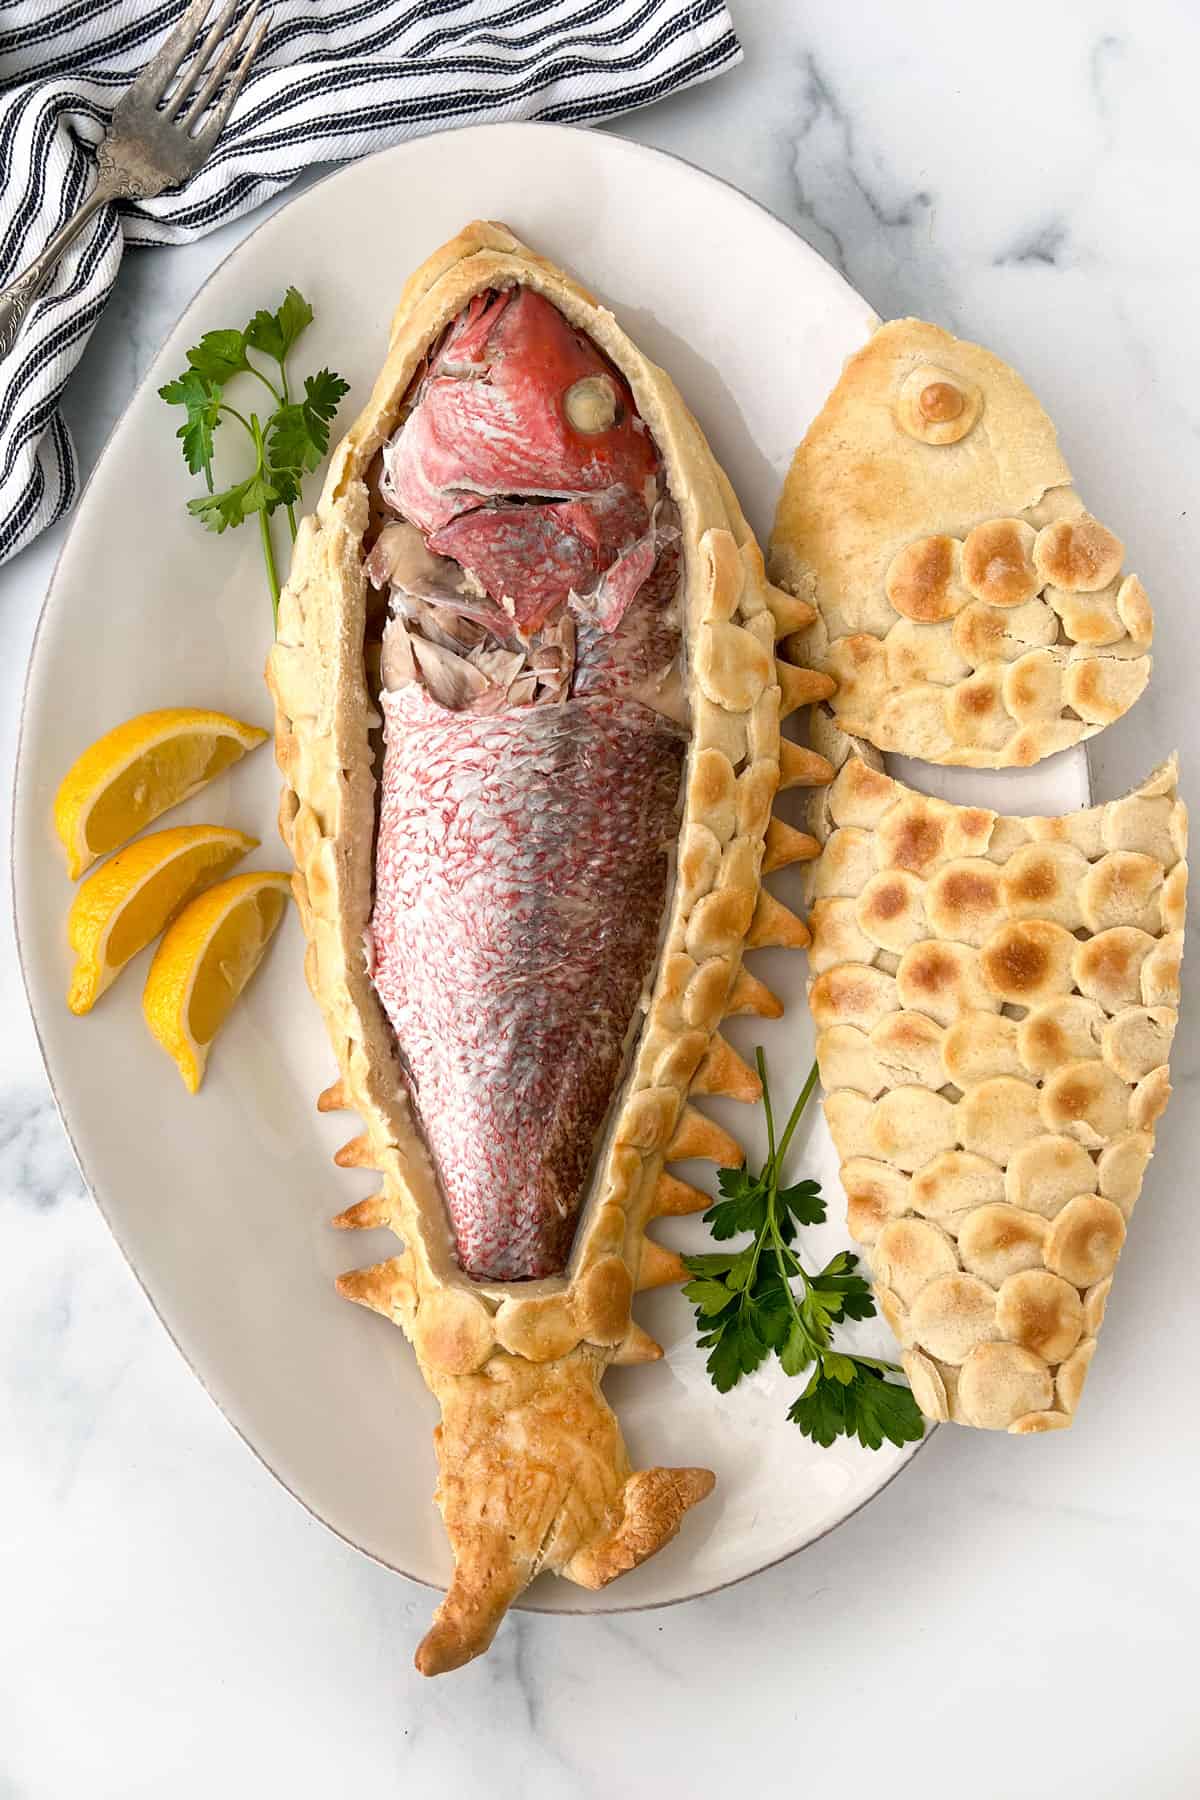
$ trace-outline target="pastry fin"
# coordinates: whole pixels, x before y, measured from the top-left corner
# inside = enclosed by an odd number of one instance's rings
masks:
[[[667,1248],[648,1236],[644,1236],[635,1289],[639,1293],[659,1287],[684,1282],[688,1277],[688,1271],[679,1254]]]
[[[656,1217],[686,1215],[704,1211],[714,1204],[713,1196],[665,1172],[658,1179],[651,1205],[652,1215]]]
[[[758,1100],[762,1093],[762,1084],[757,1074],[738,1054],[720,1034],[715,1034],[692,1082],[692,1092],[699,1095],[722,1095],[749,1103]]]
[[[819,856],[822,847],[815,837],[796,829],[778,817],[772,817],[765,836],[762,874],[771,873],[796,862],[810,861]]]
[[[828,697],[836,690],[836,683],[830,676],[806,667],[801,667],[777,658],[778,678],[781,690],[780,718],[785,718],[803,706]]]
[[[414,1659],[421,1674],[434,1675],[458,1668],[487,1649],[508,1607],[543,1568],[559,1572],[587,1587],[598,1587],[650,1555],[675,1535],[685,1512],[711,1490],[714,1478],[709,1471],[690,1469],[632,1471],[616,1418],[598,1389],[603,1360],[582,1347],[552,1363],[534,1364],[506,1353],[494,1354],[479,1372],[457,1377],[426,1369],[444,1415],[435,1435],[439,1469],[438,1501],[455,1556],[454,1578]]]
[[[584,1587],[596,1589],[645,1560],[675,1536],[685,1513],[712,1491],[716,1479],[710,1470],[684,1467],[636,1471],[624,1486],[622,1517],[609,1536],[582,1549],[561,1572]]]
[[[768,584],[765,591],[767,602],[775,623],[775,637],[781,638],[806,628],[814,622],[817,616],[817,609],[812,603],[779,587]]]
[[[369,1137],[364,1133],[352,1138],[336,1152],[333,1159],[335,1164],[340,1168],[373,1167]]]
[[[741,1014],[752,1014],[763,1018],[776,1019],[783,1016],[784,1008],[782,1001],[764,984],[743,967],[738,974],[725,1008],[726,1016]]]
[[[687,1105],[682,1112],[673,1137],[667,1147],[666,1160],[670,1162],[697,1158],[713,1162],[724,1167],[740,1167],[745,1161],[745,1151],[733,1136],[697,1108]]]
[[[661,1360],[664,1353],[661,1345],[632,1319],[624,1336],[610,1358],[613,1364],[621,1365],[638,1364]]]
[[[746,939],[746,948],[790,947],[803,948],[812,941],[807,926],[764,887],[760,893],[750,929]]]
[[[818,752],[797,744],[786,738],[781,738],[779,749],[780,775],[779,787],[781,791],[800,786],[806,787],[827,785],[832,782],[835,772],[832,764]]]
[[[375,1265],[349,1272],[337,1278],[336,1285],[338,1293],[391,1319],[395,1323],[405,1326],[411,1322],[416,1302],[412,1260],[407,1251]]]
[[[392,1217],[391,1207],[386,1194],[382,1192],[357,1203],[342,1211],[331,1220],[332,1225],[339,1229],[370,1229],[388,1226]]]

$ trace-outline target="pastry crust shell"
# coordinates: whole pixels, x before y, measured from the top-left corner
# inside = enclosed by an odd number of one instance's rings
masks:
[[[780,1004],[741,968],[745,948],[807,942],[804,925],[761,888],[762,870],[815,854],[816,844],[770,817],[777,788],[831,778],[823,758],[780,740],[781,716],[832,691],[830,678],[775,660],[776,639],[811,622],[813,608],[767,583],[761,554],[727,481],[677,391],[586,290],[497,224],[476,222],[431,257],[406,284],[393,322],[388,355],[365,408],[332,456],[317,510],[301,524],[266,676],[276,704],[276,754],[285,779],[279,825],[296,861],[295,892],[307,940],[305,973],[326,1021],[340,1074],[322,1104],[354,1108],[365,1126],[336,1160],[380,1172],[381,1192],[338,1217],[343,1226],[387,1225],[404,1240],[403,1254],[342,1279],[341,1290],[402,1324],[441,1407],[438,1496],[457,1561],[453,1585],[417,1658],[425,1673],[455,1667],[486,1647],[506,1606],[543,1567],[596,1587],[656,1550],[713,1483],[707,1470],[631,1470],[616,1422],[598,1390],[608,1362],[649,1360],[662,1352],[631,1318],[633,1293],[683,1276],[680,1259],[645,1234],[651,1216],[707,1206],[708,1197],[663,1173],[667,1159],[698,1154],[729,1160],[729,1139],[687,1103],[689,1092],[757,1097],[757,1078],[718,1034],[722,1017],[736,1009],[778,1014]],[[371,983],[362,946],[372,898],[376,792],[370,733],[377,720],[363,664],[367,592],[361,545],[368,518],[367,469],[391,430],[422,355],[475,293],[518,283],[534,288],[593,339],[624,375],[658,448],[681,522],[685,575],[685,636],[691,727],[673,891],[646,1011],[610,1120],[565,1277],[518,1284],[473,1281],[459,1270],[435,1174],[405,1094],[390,1028]]]

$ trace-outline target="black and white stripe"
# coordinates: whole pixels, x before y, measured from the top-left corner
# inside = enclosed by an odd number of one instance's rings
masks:
[[[274,0],[269,34],[213,155],[197,176],[177,192],[101,214],[63,260],[0,372],[0,563],[68,510],[78,487],[74,449],[56,406],[116,277],[124,244],[157,245],[187,241],[264,202],[313,161],[346,161],[431,130],[480,121],[533,118],[582,124],[610,117],[710,77],[741,58],[725,0]],[[0,287],[12,279],[75,208],[94,178],[93,152],[116,101],[183,9],[184,0],[0,0]]]

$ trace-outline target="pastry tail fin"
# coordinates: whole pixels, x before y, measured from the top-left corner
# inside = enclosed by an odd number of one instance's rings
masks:
[[[548,1568],[594,1590],[647,1558],[676,1535],[685,1512],[710,1492],[715,1478],[706,1469],[631,1469],[616,1419],[598,1388],[605,1363],[583,1345],[554,1361],[537,1364],[499,1351],[478,1372],[459,1377],[425,1369],[444,1412],[436,1437],[440,1476],[437,1498],[456,1560],[453,1581],[414,1660],[420,1673],[434,1675],[458,1668],[487,1649],[508,1607],[540,1572]]]
[[[451,1584],[415,1654],[415,1666],[420,1673],[428,1676],[451,1672],[488,1649],[507,1610],[525,1585],[513,1535],[503,1529],[503,1521],[492,1527],[480,1520],[469,1541],[455,1543],[456,1565]],[[449,1526],[446,1497],[440,1489],[439,1497]]]
[[[612,1531],[584,1545],[560,1571],[581,1586],[596,1590],[650,1557],[678,1533],[684,1514],[712,1491],[716,1479],[711,1471],[695,1467],[673,1468],[657,1467],[632,1473],[621,1492],[622,1513]]]

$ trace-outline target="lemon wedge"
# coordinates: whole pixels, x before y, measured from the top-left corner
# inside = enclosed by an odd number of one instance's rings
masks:
[[[239,875],[209,889],[185,907],[166,931],[155,954],[144,990],[143,1011],[149,1029],[175,1062],[188,1089],[195,1094],[201,1084],[211,1043],[233,1004],[248,983],[285,912],[291,877],[281,871]]]
[[[234,829],[203,825],[158,831],[119,852],[81,884],[68,915],[68,937],[77,958],[67,994],[71,1012],[85,1015],[113,982],[124,966],[160,933],[181,907],[225,874],[238,859],[257,846],[258,840]]]
[[[165,811],[184,800],[267,738],[269,733],[220,713],[186,707],[146,712],[119,725],[92,744],[74,763],[59,787],[54,806],[55,829],[66,850],[70,877],[76,879],[99,857],[125,843]]]

